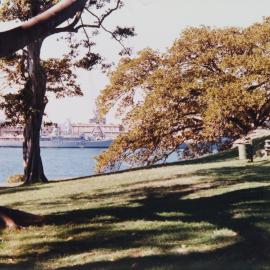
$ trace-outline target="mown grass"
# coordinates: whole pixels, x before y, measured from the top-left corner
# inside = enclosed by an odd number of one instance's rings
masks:
[[[25,187],[0,190],[1,204],[10,207],[48,216],[47,224],[41,227],[32,227],[16,231],[8,231],[2,232],[0,246],[0,269],[38,269],[77,270],[126,269],[148,270],[211,269],[238,269],[249,270],[270,269],[270,181],[269,177],[270,161],[257,160],[253,164],[225,158],[226,160],[211,163],[177,164],[104,176]]]

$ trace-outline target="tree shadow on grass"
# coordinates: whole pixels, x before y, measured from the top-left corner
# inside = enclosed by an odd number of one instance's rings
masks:
[[[254,163],[250,163],[245,166],[230,167],[230,166],[218,168],[201,170],[196,172],[197,175],[206,176],[211,176],[211,175],[216,177],[216,181],[222,180],[223,179],[235,182],[236,179],[238,183],[247,182],[269,182],[270,184],[270,162],[268,161],[262,161]]]
[[[0,190],[0,195],[9,194],[19,193],[31,191],[42,190],[50,188],[52,188],[52,186],[50,186],[43,184],[37,184],[29,186],[22,185],[14,187],[1,187]]]
[[[241,241],[231,246],[219,250],[215,250],[211,252],[174,256],[167,254],[157,256],[133,258],[127,258],[118,262],[89,263],[85,266],[64,268],[65,269],[151,269],[160,265],[169,265],[172,269],[176,269],[182,264],[193,265],[195,260],[201,261],[202,266],[197,266],[198,269],[207,269],[205,267],[212,264],[217,266],[219,262],[231,258],[232,261],[240,261],[243,265],[238,269],[253,269],[248,267],[251,263],[247,258],[252,258],[252,264],[253,265],[259,264],[270,259],[269,254],[270,251],[269,244],[270,235],[268,231],[256,225],[261,222],[270,223],[270,204],[269,200],[270,196],[270,191],[264,188],[260,188],[235,191],[220,195],[207,198],[202,198],[190,200],[181,200],[182,196],[188,195],[184,192],[176,191],[172,187],[171,191],[162,192],[161,190],[147,194],[146,199],[136,201],[141,206],[135,207],[113,207],[94,209],[79,210],[60,214],[51,218],[57,224],[64,224],[69,222],[80,223],[87,223],[91,222],[91,218],[98,216],[112,216],[113,220],[106,220],[110,225],[115,222],[136,221],[140,220],[149,221],[179,221],[187,223],[202,222],[213,224],[218,228],[227,228],[237,233]],[[151,241],[147,244],[147,240],[149,236],[157,236],[162,233],[160,230],[128,231],[115,230],[110,232],[111,228],[105,226],[105,228],[96,230],[94,237],[89,237],[84,239],[65,242],[47,243],[50,250],[42,255],[48,258],[55,255],[59,249],[64,255],[73,254],[77,254],[91,250],[106,249],[110,251],[151,246],[162,248],[166,251],[166,243],[158,244]],[[178,237],[183,240],[188,238],[190,232],[179,228],[180,232]],[[163,228],[163,233],[169,234],[177,234],[177,228],[169,229]],[[168,213],[183,213],[186,214],[180,217],[178,215],[160,216],[159,212]],[[233,218],[233,212],[237,210],[241,212],[244,217]],[[76,235],[76,229],[68,233],[71,235]]]
[[[185,186],[174,185],[166,187],[141,188],[129,191],[142,196],[139,200],[134,196],[130,196],[130,205],[106,206],[98,208],[81,209],[53,214],[48,217],[47,224],[60,226],[71,225],[66,234],[74,237],[69,240],[62,240],[51,242],[42,242],[24,248],[36,250],[46,247],[40,256],[44,261],[49,260],[57,256],[66,256],[99,250],[105,250],[112,253],[116,250],[125,250],[135,248],[157,248],[164,251],[157,255],[136,255],[113,261],[88,262],[80,265],[58,268],[58,270],[92,270],[127,269],[150,270],[167,269],[171,270],[186,269],[241,269],[245,270],[260,269],[268,269],[270,258],[270,187],[249,188],[227,192],[218,195],[187,200],[186,196],[192,194],[192,190]],[[173,237],[180,241],[191,239],[194,235],[193,223],[200,223],[196,230],[205,230],[203,223],[211,224],[218,229],[227,228],[237,234],[237,241],[229,245],[202,252],[180,253],[173,254],[169,252],[166,237]],[[124,230],[118,224],[129,222],[163,222],[170,221],[181,222],[188,225],[185,227],[165,226],[160,229],[152,228]],[[241,180],[241,172],[237,173],[237,168],[220,168],[200,173],[215,174],[223,177],[230,176],[233,171],[239,181],[248,180],[244,175]],[[263,174],[257,178],[265,181],[267,174],[264,169],[253,167],[254,174]],[[37,260],[35,252],[26,256],[28,265],[34,265]],[[161,234],[166,234],[165,241],[154,241]],[[97,223],[96,218],[101,218],[102,226],[86,226]],[[4,269],[16,270],[15,266],[7,264]],[[106,196],[117,199],[118,194],[109,193]],[[67,198],[70,200],[80,200],[78,196]],[[80,233],[85,233],[80,239],[76,238]],[[84,200],[94,198],[85,196]],[[63,239],[63,235],[59,235],[59,239]]]
[[[240,260],[235,260],[234,256],[223,258],[224,252],[232,254],[235,251],[239,250],[242,247],[238,245],[234,245],[234,246],[218,251],[180,255],[173,254],[169,255],[156,255],[141,257],[140,258],[132,257],[121,259],[114,261],[103,261],[83,264],[74,266],[57,268],[57,270],[121,270],[128,270],[132,269],[139,270],[210,270],[214,269],[223,270],[244,270],[248,269],[249,270],[268,269],[269,263],[267,260],[258,262],[254,261],[253,257],[243,258]]]

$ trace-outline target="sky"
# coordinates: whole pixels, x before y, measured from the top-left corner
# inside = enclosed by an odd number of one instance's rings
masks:
[[[182,30],[189,26],[199,26],[203,25],[219,27],[234,26],[245,27],[253,23],[261,21],[264,16],[270,16],[270,0],[124,0],[125,6],[120,10],[113,14],[105,23],[106,26],[115,25],[135,26],[136,37],[128,39],[127,46],[133,48],[133,55],[136,56],[136,52],[148,47],[158,50],[162,52],[172,45],[173,41],[180,36]],[[73,122],[87,122],[92,115],[95,108],[95,99],[108,82],[107,76],[98,70],[87,72],[81,69],[77,72],[79,82],[84,93],[84,97],[78,97],[66,98],[57,100],[52,98],[47,106],[46,111],[49,120],[60,123],[64,122],[69,119]],[[109,62],[114,61],[116,64],[119,60],[118,53],[121,49],[118,44],[111,39],[107,34],[101,34],[98,38],[97,43],[98,49]],[[42,53],[44,57],[60,56],[63,51],[63,44],[55,42],[55,36],[45,41]],[[108,122],[115,123],[120,122],[112,113],[107,116]],[[3,26],[0,26],[0,30],[4,30]]]

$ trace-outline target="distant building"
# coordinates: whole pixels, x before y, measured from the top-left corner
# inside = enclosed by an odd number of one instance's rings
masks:
[[[43,123],[41,131],[42,136],[50,136],[57,127],[57,124],[55,123]]]
[[[115,139],[123,130],[122,125],[111,124],[107,124],[105,118],[99,119],[97,114],[95,111],[95,115],[93,118],[89,119],[89,123],[71,123],[68,119],[64,124],[60,125],[53,123],[43,123],[41,132],[42,136],[61,135],[84,136],[97,140],[108,139]],[[23,136],[23,126],[18,126],[14,127],[6,127],[0,128],[0,136],[5,137],[19,137]]]
[[[89,123],[75,123],[71,124],[71,134],[78,136],[83,135],[97,139],[115,139],[123,130],[121,126],[122,125],[111,124],[107,124],[105,118],[99,118],[98,110],[94,110],[94,117],[89,119]]]
[[[97,139],[105,139],[103,138],[110,139],[115,139],[119,134],[122,130],[121,125],[109,124],[83,123],[77,123],[75,124],[71,124],[71,131],[73,135],[75,135],[79,136],[83,134],[89,137],[93,137]]]
[[[11,137],[15,137],[22,136],[23,134],[23,128],[24,130],[23,126],[8,126],[6,127],[1,127],[0,130],[0,136]]]
[[[23,136],[23,133],[24,127],[20,125],[16,126],[12,126],[2,127],[0,129],[0,136],[7,137],[18,137]],[[42,132],[41,132],[43,136],[48,136],[52,133],[53,129],[58,125],[56,124],[46,124],[46,123],[42,125]]]

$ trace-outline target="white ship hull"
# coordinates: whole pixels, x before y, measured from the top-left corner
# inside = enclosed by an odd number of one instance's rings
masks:
[[[41,140],[40,143],[41,148],[108,148],[112,142],[112,140],[102,140],[98,141],[80,140],[76,140],[74,141],[70,140],[70,141],[58,139],[54,139],[52,140]]]
[[[82,140],[72,140],[60,139],[56,138],[54,139],[41,139],[40,143],[40,147],[43,148],[108,148],[112,142],[112,140],[102,140],[98,141]],[[3,147],[18,148],[22,147],[23,140],[21,139],[1,139],[0,137],[0,147]]]

